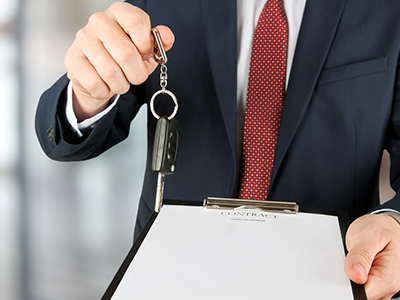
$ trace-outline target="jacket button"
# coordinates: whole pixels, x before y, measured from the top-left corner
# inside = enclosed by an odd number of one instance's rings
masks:
[[[53,131],[53,126],[51,125],[49,129],[47,131],[48,136],[51,142],[52,141],[54,140]]]

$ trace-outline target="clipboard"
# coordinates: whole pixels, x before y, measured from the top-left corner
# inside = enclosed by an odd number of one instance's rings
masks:
[[[141,233],[130,250],[110,284],[104,294],[101,300],[113,300],[113,297],[131,264],[134,260],[142,244],[145,240],[148,233],[158,216],[158,213],[154,212],[143,229]],[[306,213],[319,214],[324,214],[338,216],[342,237],[342,241],[344,241],[344,235],[346,230],[350,223],[346,213],[342,212],[326,213],[315,211]],[[364,287],[351,282],[351,287],[354,299],[357,300],[366,300],[366,297]],[[170,200],[164,200],[164,205],[181,206],[183,205],[188,207],[193,206],[201,206],[201,203],[193,202]],[[154,288],[157,288],[157,280],[166,280],[162,278],[155,279],[157,278],[157,273],[154,269]],[[287,210],[288,205],[296,210],[296,207],[292,207],[292,203],[284,203],[284,208]],[[204,284],[207,280],[207,278],[203,278],[205,282],[198,282],[199,286],[208,287]],[[294,214],[298,212],[285,211],[286,214]],[[223,206],[224,209],[230,209],[234,211],[235,207],[228,208]],[[242,206],[241,203],[236,203],[236,208]],[[218,279],[215,278],[210,280],[218,282]],[[177,288],[179,288],[180,283],[177,281]],[[250,203],[246,203],[245,207],[248,207]],[[217,201],[226,199],[217,198]],[[216,202],[211,202],[214,207]],[[136,300],[135,294],[131,295]],[[274,212],[277,212],[276,208],[274,208]],[[205,202],[204,204],[205,208],[207,205]],[[190,295],[186,298],[191,298]],[[170,299],[167,296],[165,299]],[[216,200],[214,197],[212,201]],[[261,202],[257,202],[258,205]]]

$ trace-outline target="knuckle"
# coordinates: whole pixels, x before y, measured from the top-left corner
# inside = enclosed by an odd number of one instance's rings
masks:
[[[364,249],[360,249],[357,254],[364,260],[366,264],[371,265],[374,258],[374,256],[368,251]]]
[[[130,80],[132,84],[137,85],[139,85],[143,83],[147,80],[148,76],[148,74],[144,72],[137,72],[134,77]]]
[[[104,12],[97,12],[93,14],[89,17],[88,26],[92,25],[96,26],[101,23],[104,22],[105,16]]]
[[[139,14],[135,14],[131,19],[131,21],[130,21],[132,26],[150,25],[150,18],[147,14],[143,13],[137,13]]]
[[[75,41],[79,41],[86,40],[90,37],[90,31],[87,26],[86,26],[77,31],[77,32],[75,36]]]
[[[117,78],[121,71],[119,67],[115,64],[109,64],[104,70],[102,73],[102,78],[107,82],[115,80]]]
[[[120,82],[118,82],[117,86],[113,87],[112,88],[111,90],[117,94],[121,94],[120,95],[124,94],[128,92],[130,88],[130,84],[126,81]]]
[[[116,2],[111,5],[109,9],[113,11],[115,15],[124,15],[129,14],[129,18],[127,18],[127,25],[132,27],[133,28],[140,25],[145,24],[150,24],[150,18],[148,14],[139,8],[134,6],[131,4],[124,2]]]
[[[130,45],[128,46],[121,47],[120,51],[115,55],[117,56],[116,59],[117,61],[123,64],[130,61],[136,56],[137,56],[137,52],[136,48]]]
[[[123,7],[124,7],[125,2],[124,4],[124,2],[117,1],[119,2],[115,2],[110,5],[109,10],[118,10]]]
[[[151,23],[150,18],[147,14],[142,11],[141,11],[131,15],[126,21],[127,23],[127,25],[130,31],[137,29],[135,28],[151,27]]]
[[[104,83],[101,79],[97,78],[93,78],[93,79],[88,80],[86,84],[85,85],[86,90],[93,95],[97,95],[102,94],[102,90],[104,90]]]

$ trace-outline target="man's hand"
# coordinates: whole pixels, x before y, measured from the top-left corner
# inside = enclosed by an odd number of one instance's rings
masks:
[[[109,7],[106,11],[93,14],[90,18],[88,24],[77,33],[76,38],[66,55],[65,62],[69,79],[73,82],[74,104],[74,110],[79,122],[102,111],[107,105],[110,98],[116,94],[125,94],[129,89],[131,84],[137,85],[143,83],[155,69],[157,65],[152,56],[153,51],[154,39],[151,33],[151,25],[149,16],[142,10],[128,3],[116,2]],[[174,35],[168,27],[157,26],[166,51],[170,49],[174,42]]]
[[[389,300],[400,288],[400,225],[392,216],[371,214],[363,216],[352,223],[347,232],[346,237],[346,244],[349,252],[345,261],[345,271],[348,277],[353,281],[359,284],[365,284],[365,287],[368,300]]]

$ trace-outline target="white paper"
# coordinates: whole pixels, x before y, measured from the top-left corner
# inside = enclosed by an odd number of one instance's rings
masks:
[[[295,299],[320,300],[348,300],[353,299],[350,282],[344,272],[344,250],[337,217],[324,215],[302,213],[295,215],[267,213],[256,210],[224,211],[218,210],[209,210],[202,207],[180,206],[167,205],[163,207],[115,292],[111,300],[147,300],[228,299],[268,299],[291,300]]]

